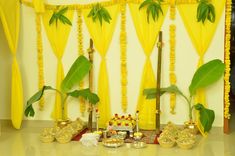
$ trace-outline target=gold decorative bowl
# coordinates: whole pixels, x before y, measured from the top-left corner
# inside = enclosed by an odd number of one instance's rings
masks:
[[[177,140],[177,144],[180,148],[185,149],[190,149],[194,146],[195,142],[193,139],[183,139],[181,140]]]
[[[170,139],[166,137],[160,137],[159,136],[158,141],[161,147],[168,148],[170,148],[174,146],[175,145],[175,141],[173,141]]]
[[[50,143],[54,141],[55,140],[54,136],[50,135],[42,135],[41,134],[40,139],[43,143]]]
[[[147,145],[145,142],[137,141],[133,143],[132,146],[134,148],[145,148]]]
[[[199,131],[196,123],[192,121],[188,121],[184,122],[184,127],[185,129],[189,129],[190,130],[192,134],[197,134],[198,132]]]
[[[113,138],[109,138],[107,139],[103,139],[102,144],[107,147],[114,147],[115,148],[123,145],[124,144],[124,140],[123,139]]]
[[[71,123],[72,122],[68,119],[64,120],[60,120],[56,121],[56,125],[61,128],[63,128],[67,126],[67,125]]]
[[[72,138],[72,134],[70,133],[68,133],[64,132],[66,133],[61,133],[56,135],[56,139],[58,142],[63,144],[66,143],[70,142]]]

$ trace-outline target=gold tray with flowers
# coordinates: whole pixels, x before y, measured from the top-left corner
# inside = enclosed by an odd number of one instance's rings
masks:
[[[111,147],[114,148],[122,146],[124,144],[124,140],[123,139],[113,138],[106,138],[108,139],[103,139],[102,144],[107,147]]]
[[[110,119],[108,123],[107,129],[110,130],[110,129],[118,131],[133,131],[134,127],[135,128],[136,121],[130,114],[127,116],[123,116],[125,115],[119,116],[118,114],[114,114],[116,115]]]

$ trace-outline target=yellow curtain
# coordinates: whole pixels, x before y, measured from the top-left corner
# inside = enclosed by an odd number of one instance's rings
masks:
[[[94,44],[97,50],[101,56],[101,61],[99,74],[98,83],[98,93],[100,100],[99,105],[98,103],[98,108],[101,115],[99,121],[99,126],[102,127],[106,127],[106,122],[110,119],[111,115],[110,107],[109,90],[109,85],[108,76],[105,57],[109,47],[112,38],[116,23],[117,18],[119,11],[119,5],[115,5],[107,7],[106,7],[112,19],[110,22],[110,24],[106,22],[103,22],[102,27],[99,22],[100,21],[93,22],[92,19],[87,17],[90,11],[90,9],[84,9],[83,12],[84,18],[89,32],[94,42]]]
[[[67,42],[70,33],[71,27],[71,26],[67,24],[63,24],[62,22],[58,21],[57,24],[57,26],[55,22],[53,24],[49,25],[49,21],[53,13],[53,11],[47,10],[46,12],[42,14],[43,21],[45,30],[46,30],[47,36],[52,47],[54,53],[57,58],[57,73],[56,88],[60,90],[60,85],[64,77],[64,72],[63,68],[62,59]],[[57,92],[56,94],[55,105],[53,114],[52,115],[54,119],[59,120],[57,119],[62,119],[62,115],[61,98],[59,94]],[[68,10],[65,14],[66,17],[72,22],[74,11],[72,10]],[[67,110],[65,110],[65,117],[67,117]],[[67,109],[66,106],[65,109]]]
[[[37,13],[43,13],[45,11],[44,0],[33,0],[33,2],[34,8]]]
[[[216,19],[214,23],[213,23],[206,21],[205,24],[199,23],[196,18],[197,8],[198,4],[183,4],[177,5],[181,17],[182,17],[185,27],[196,50],[199,57],[198,66],[199,68],[203,63],[203,58],[212,40],[222,13],[225,5],[225,0],[211,0],[215,7],[216,17]],[[203,89],[199,90],[198,91],[194,102],[198,102],[206,106],[205,96],[205,92]],[[199,115],[197,112],[196,118],[198,125],[198,127],[202,134],[205,135],[203,131],[203,129],[199,120]]]
[[[18,0],[10,0],[6,1],[0,1],[0,15],[2,22],[4,30],[11,52],[13,56],[12,70],[11,99],[11,118],[13,126],[17,129],[20,129],[23,116],[23,93],[21,75],[17,61],[16,57],[18,41],[19,31],[20,6]]]
[[[156,82],[154,74],[151,63],[150,58],[153,48],[156,43],[157,37],[165,18],[168,9],[168,5],[166,5],[162,6],[163,13],[155,23],[150,15],[150,23],[147,22],[147,20],[146,9],[139,10],[139,4],[129,4],[129,6],[134,24],[137,34],[139,40],[146,56],[146,60],[145,65],[143,71],[139,95],[137,106],[137,110],[139,110],[139,119],[140,117],[139,124],[140,128],[145,129],[152,130],[150,129],[155,129],[155,123],[156,105],[155,100],[146,100],[144,95],[143,97],[143,90],[146,88],[156,87]]]

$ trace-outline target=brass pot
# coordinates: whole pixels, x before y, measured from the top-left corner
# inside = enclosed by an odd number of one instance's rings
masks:
[[[189,129],[191,132],[192,133],[196,135],[196,133],[197,135],[199,131],[197,126],[196,122],[192,121],[187,121],[185,122],[184,123],[184,128]]]
[[[71,123],[71,120],[67,119],[64,120],[60,119],[56,121],[56,123],[57,127],[62,128],[66,127],[67,125]]]

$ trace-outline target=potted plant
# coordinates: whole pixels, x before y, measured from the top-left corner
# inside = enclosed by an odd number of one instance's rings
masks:
[[[82,97],[90,103],[95,105],[98,101],[99,103],[99,98],[96,94],[91,92],[89,88],[79,90],[75,90],[71,91],[71,89],[81,81],[88,74],[90,69],[91,69],[91,64],[89,60],[85,57],[83,56],[79,56],[72,65],[69,70],[69,71],[62,82],[60,90],[54,88],[50,86],[43,86],[43,88],[34,94],[27,102],[26,108],[24,113],[26,117],[31,116],[32,118],[35,114],[34,107],[33,109],[33,104],[41,99],[44,94],[45,90],[52,90],[58,92],[61,97],[62,105],[62,119],[60,120],[66,120],[64,108],[66,101],[69,96],[76,98]]]
[[[193,109],[195,109],[199,111],[200,115],[200,121],[204,129],[204,132],[209,132],[211,128],[214,121],[215,116],[214,111],[204,107],[201,103],[192,104],[193,98],[196,94],[196,91],[199,89],[204,88],[212,84],[218,80],[220,79],[220,78],[224,73],[225,66],[222,62],[221,60],[217,59],[214,60],[210,61],[199,68],[195,72],[190,85],[189,88],[190,95],[188,98],[176,85],[172,85],[168,87],[160,89],[160,93],[161,95],[167,92],[170,93],[175,93],[183,97],[187,103],[188,104],[189,114],[189,121],[193,121],[193,117],[192,113]],[[157,89],[155,88],[144,89],[144,96],[145,94],[147,99],[152,99],[156,97]]]

